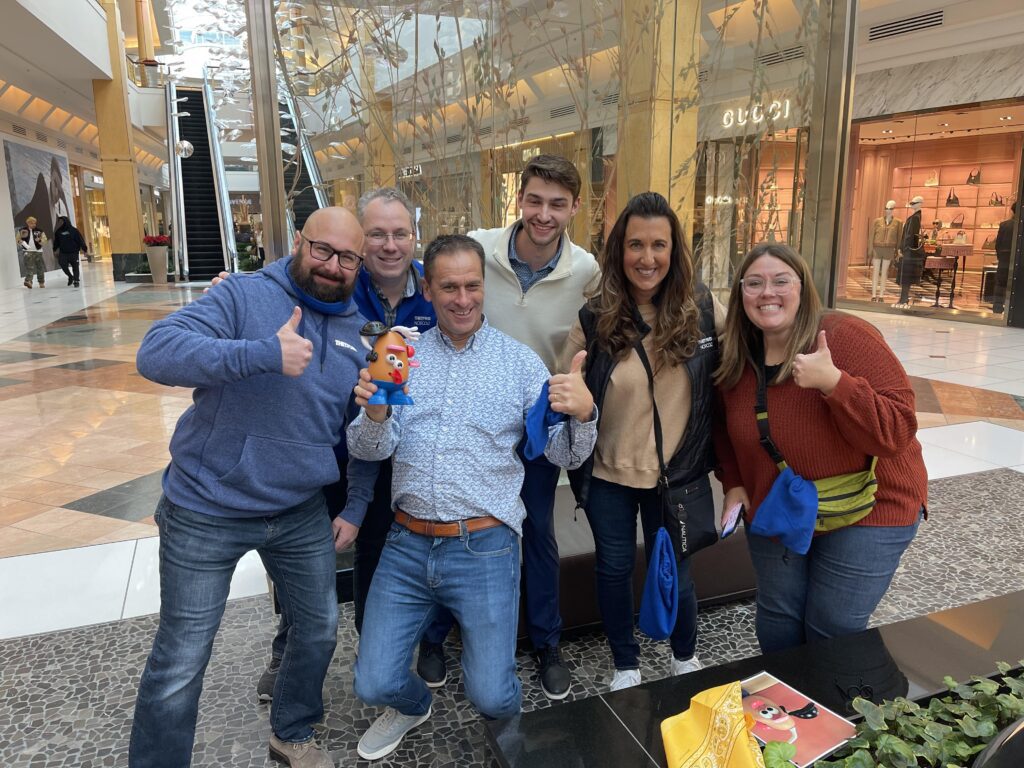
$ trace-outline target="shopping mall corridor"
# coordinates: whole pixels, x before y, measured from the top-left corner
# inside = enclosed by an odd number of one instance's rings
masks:
[[[82,289],[71,288],[56,279],[46,289],[0,291],[0,747],[0,765],[36,766],[124,765],[136,684],[151,641],[159,602],[157,530],[151,518],[175,420],[190,403],[189,392],[150,383],[135,372],[135,352],[150,323],[201,295],[202,286],[134,286],[111,281],[109,263],[83,264]],[[930,517],[912,546],[873,622],[885,623],[1024,588],[1024,521],[1024,331],[906,316],[863,314],[880,328],[914,380],[922,445],[930,477]],[[266,659],[275,622],[263,569],[254,554],[240,565],[207,679],[197,738],[196,766],[266,765],[267,707],[256,703],[253,687]],[[414,732],[384,765],[480,765],[483,734],[456,673],[439,693],[430,725]],[[355,765],[355,740],[376,714],[352,696],[351,671],[356,641],[350,606],[342,606],[338,648],[327,682],[323,739],[340,765]],[[704,610],[700,618],[699,656],[714,664],[756,653],[751,601]],[[566,643],[564,653],[575,675],[571,698],[590,696],[606,687],[610,664],[602,636],[593,633]],[[519,659],[527,710],[550,705],[539,692],[532,661],[524,653]],[[644,645],[644,680],[667,675],[667,651]]]

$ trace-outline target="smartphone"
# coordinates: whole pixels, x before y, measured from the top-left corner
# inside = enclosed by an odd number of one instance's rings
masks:
[[[745,510],[745,506],[741,503],[737,503],[725,513],[722,520],[723,526],[720,538],[725,539],[735,531],[740,520]]]

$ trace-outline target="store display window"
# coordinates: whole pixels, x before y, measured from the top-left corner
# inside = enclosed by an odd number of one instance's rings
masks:
[[[837,274],[837,302],[869,308],[921,312],[963,313],[1002,322],[1006,291],[1013,272],[1008,246],[1015,216],[1011,209],[1020,189],[1022,149],[1024,142],[1024,102],[937,111],[921,114],[859,121],[852,127],[850,171],[847,182],[843,240]],[[1003,236],[999,239],[1000,225],[1007,222]]]

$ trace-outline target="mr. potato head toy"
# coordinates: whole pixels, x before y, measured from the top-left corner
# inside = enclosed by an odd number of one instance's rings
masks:
[[[416,352],[410,343],[417,341],[420,335],[416,327],[395,326],[389,327],[378,321],[372,321],[365,324],[360,331],[361,340],[367,351],[368,371],[373,382],[378,388],[368,401],[367,405],[411,405],[415,402],[403,391],[409,379],[410,368],[419,367],[419,362],[412,359]],[[371,345],[370,338],[375,339]]]

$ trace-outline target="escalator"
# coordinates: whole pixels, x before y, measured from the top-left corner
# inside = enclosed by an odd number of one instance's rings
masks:
[[[172,84],[167,85],[169,142],[173,148],[179,141],[191,144],[193,151],[189,157],[172,156],[171,191],[174,203],[172,232],[175,261],[184,277],[191,281],[204,281],[212,279],[221,271],[234,269],[236,258],[234,234],[221,155],[215,129],[211,130],[213,115],[210,105],[212,94],[205,82],[202,88],[179,87]]]

